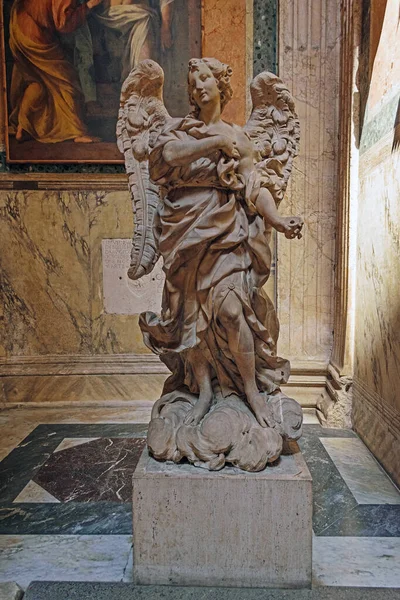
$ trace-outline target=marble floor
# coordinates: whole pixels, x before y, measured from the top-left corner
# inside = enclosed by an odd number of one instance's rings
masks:
[[[0,411],[0,582],[15,581],[24,589],[32,580],[119,582],[132,580],[131,509],[131,476],[143,448],[152,402],[141,402],[134,408],[57,408],[11,409]],[[300,445],[312,475],[314,501],[313,586],[387,587],[400,588],[400,493],[353,431],[322,428],[312,410],[306,410],[304,433]]]

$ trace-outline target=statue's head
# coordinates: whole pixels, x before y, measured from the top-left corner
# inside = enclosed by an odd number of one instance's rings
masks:
[[[192,115],[196,117],[199,115],[200,107],[193,94],[193,84],[191,74],[203,72],[206,73],[211,73],[215,81],[219,94],[219,99],[221,106],[221,112],[232,97],[233,91],[230,83],[230,79],[232,74],[232,69],[229,65],[225,64],[214,58],[202,58],[198,59],[190,59],[188,67],[188,86],[189,100],[192,107]]]

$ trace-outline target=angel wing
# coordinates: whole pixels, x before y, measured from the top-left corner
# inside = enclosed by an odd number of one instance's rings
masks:
[[[153,222],[160,200],[160,192],[159,187],[151,181],[149,174],[148,158],[161,130],[167,121],[171,118],[164,105],[162,95],[164,79],[164,72],[158,64],[150,59],[146,59],[138,64],[131,72],[122,86],[118,121],[117,126],[117,142],[120,152],[124,154],[125,164],[135,219],[135,225],[132,243],[131,260],[128,276],[135,280],[151,272],[159,257],[159,252],[153,230]]]
[[[283,198],[291,172],[293,160],[297,156],[300,137],[300,125],[295,109],[293,98],[286,86],[277,75],[267,72],[263,72],[256,76],[250,85],[250,89],[253,106],[252,112],[244,130],[253,141],[258,155],[256,167],[261,173],[266,185],[273,196],[278,207]]]

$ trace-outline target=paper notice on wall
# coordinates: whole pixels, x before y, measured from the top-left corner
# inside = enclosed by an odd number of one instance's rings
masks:
[[[130,263],[130,255],[132,243],[131,239],[102,239],[103,287],[104,309],[107,314],[138,314],[145,311],[152,311],[159,313],[161,309],[162,292],[165,278],[162,269],[162,260],[160,259],[151,273],[136,281],[129,280],[127,273]]]

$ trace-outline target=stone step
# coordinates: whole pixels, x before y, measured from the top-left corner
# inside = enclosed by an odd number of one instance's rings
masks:
[[[125,583],[54,582],[32,582],[27,590],[23,600],[400,600],[400,589],[378,588],[367,588],[323,587],[310,590],[277,590],[234,588],[181,587],[165,586],[137,586]]]

